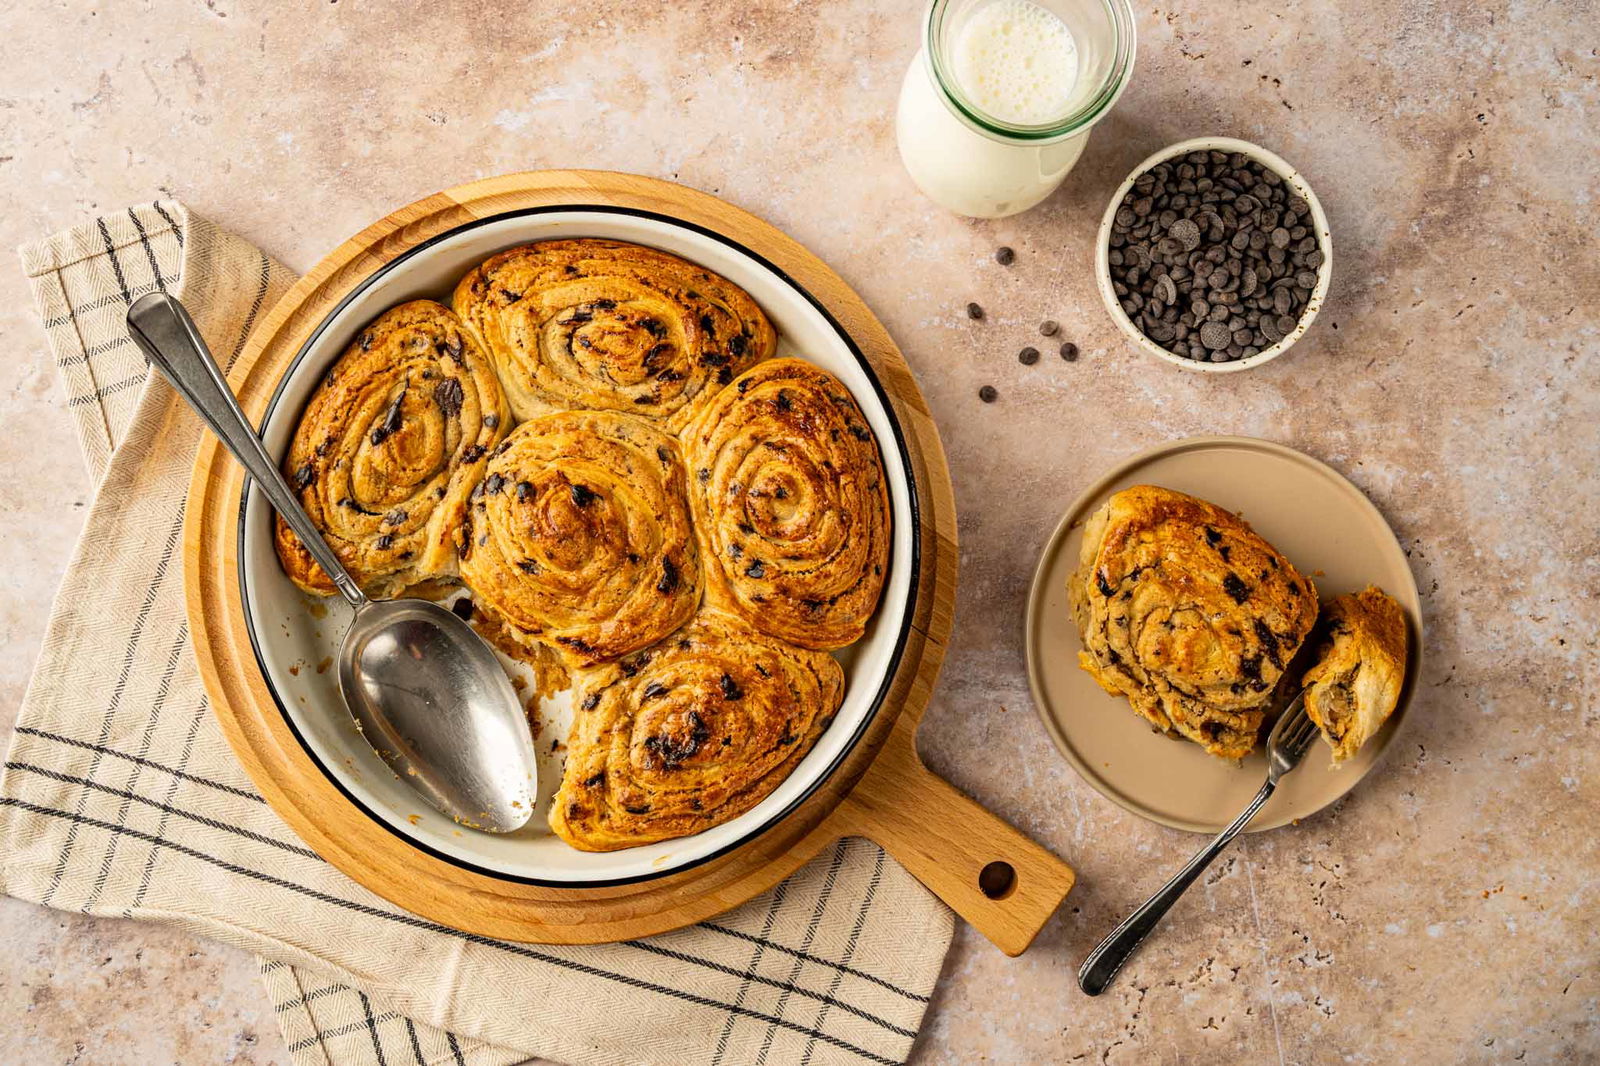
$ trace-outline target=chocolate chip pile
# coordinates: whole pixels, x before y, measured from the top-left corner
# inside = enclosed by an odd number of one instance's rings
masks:
[[[1114,216],[1108,257],[1112,286],[1124,311],[1146,337],[1176,355],[1198,361],[1227,362],[1252,357],[1293,331],[1310,299],[1324,256],[1314,232],[1309,204],[1270,169],[1240,153],[1197,151],[1164,162],[1139,175]]]

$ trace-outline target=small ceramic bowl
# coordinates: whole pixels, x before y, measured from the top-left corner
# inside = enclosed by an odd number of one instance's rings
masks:
[[[1282,158],[1252,143],[1230,138],[1208,137],[1185,140],[1162,149],[1141,162],[1119,186],[1106,208],[1097,234],[1096,261],[1096,283],[1107,312],[1134,346],[1149,355],[1188,370],[1209,373],[1229,373],[1257,367],[1285,353],[1309,329],[1325,299],[1331,277],[1333,250],[1327,218],[1317,197],[1303,177]],[[1108,257],[1110,249],[1109,242],[1115,214],[1137,177],[1160,163],[1201,149],[1243,154],[1278,174],[1310,206],[1312,221],[1324,259],[1317,272],[1318,281],[1294,329],[1280,341],[1250,357],[1224,363],[1200,362],[1169,351],[1145,336],[1124,311],[1112,287]]]

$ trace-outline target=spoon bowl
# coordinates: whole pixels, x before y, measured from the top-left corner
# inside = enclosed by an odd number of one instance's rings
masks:
[[[356,613],[339,649],[339,681],[344,701],[369,744],[426,801],[463,826],[494,832],[511,832],[527,824],[537,789],[535,752],[523,708],[491,648],[462,619],[436,604],[418,599],[371,601],[324,540],[249,423],[188,313],[177,299],[160,291],[140,298],[127,311],[128,334],[255,481]]]
[[[436,604],[416,598],[371,602],[356,615],[341,644],[338,667],[341,692],[369,744],[394,770],[437,807],[464,825],[497,832],[518,828],[527,821],[534,807],[534,759],[528,727],[522,716],[478,713],[478,707],[518,706],[516,694],[490,648],[459,616]]]

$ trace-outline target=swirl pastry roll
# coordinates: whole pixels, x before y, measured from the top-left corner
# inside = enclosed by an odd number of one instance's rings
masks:
[[[1080,666],[1111,694],[1125,696],[1135,710],[1162,731],[1192,739],[1213,756],[1239,758],[1253,750],[1274,686],[1315,622],[1318,602],[1312,582],[1237,516],[1217,506],[1173,490],[1142,484],[1115,494],[1086,524],[1078,569],[1069,581],[1069,598],[1082,639]]]
[[[1335,764],[1348,760],[1373,736],[1397,706],[1404,678],[1408,639],[1404,613],[1398,603],[1377,587],[1371,586],[1358,593],[1336,597],[1322,612],[1328,628],[1328,642],[1319,649],[1319,661],[1305,674],[1306,710],[1332,749]]]
[[[752,297],[725,279],[675,256],[639,245],[596,239],[546,241],[510,249],[485,261],[457,285],[453,307],[485,343],[519,420],[573,408],[619,411],[657,420],[676,433],[717,390],[750,365],[773,354],[776,342],[772,326]]]
[[[465,520],[460,572],[481,606],[501,620],[512,637],[525,644],[543,643],[557,649],[570,668],[590,666],[648,646],[679,627],[693,615],[701,597],[701,573],[684,494],[684,468],[675,441],[643,420],[611,412],[577,411],[545,416],[520,424],[493,453]]]
[[[832,374],[803,360],[784,358],[760,363],[722,390],[683,435],[690,469],[689,492],[706,569],[708,603],[734,612],[765,633],[805,648],[821,650],[842,647],[859,639],[879,600],[891,547],[889,503],[879,451],[867,421],[844,385]]]
[[[456,575],[461,523],[469,493],[478,481],[490,451],[509,430],[509,410],[494,373],[481,349],[449,309],[433,301],[414,301],[387,311],[358,335],[312,396],[297,427],[283,467],[303,506],[343,564],[370,595],[391,596],[420,583],[450,578]],[[330,596],[335,587],[280,517],[275,526],[275,545],[284,571],[301,589]]]
[[[797,648],[754,632],[736,617],[705,610],[689,625],[656,646],[580,675],[575,694],[575,716],[563,777],[548,820],[554,832],[573,847],[588,851],[616,850],[696,833],[748,811],[776,788],[813,746],[840,706],[844,684],[842,667],[829,655]]]

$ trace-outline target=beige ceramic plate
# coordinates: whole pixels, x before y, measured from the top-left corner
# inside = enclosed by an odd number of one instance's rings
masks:
[[[1092,786],[1124,808],[1157,822],[1185,830],[1213,833],[1232,820],[1257,792],[1266,775],[1265,757],[1259,751],[1239,764],[1208,756],[1194,743],[1157,734],[1120,699],[1110,696],[1076,665],[1080,644],[1064,590],[1078,559],[1084,522],[1112,493],[1135,484],[1153,484],[1189,493],[1237,512],[1315,582],[1322,600],[1376,583],[1403,605],[1410,621],[1410,651],[1406,683],[1395,715],[1354,759],[1332,770],[1328,747],[1320,739],[1250,825],[1251,830],[1270,829],[1313,814],[1340,798],[1366,774],[1400,729],[1418,670],[1419,598],[1407,560],[1383,517],[1359,490],[1326,465],[1282,445],[1239,437],[1204,437],[1175,442],[1134,457],[1092,485],[1073,503],[1043,551],[1031,590],[1026,621],[1028,670],[1036,708],[1058,747]]]

